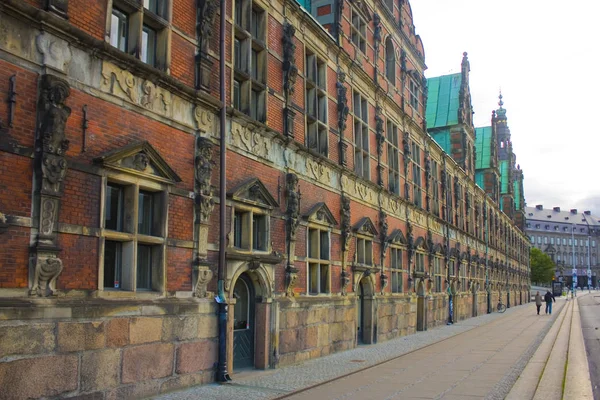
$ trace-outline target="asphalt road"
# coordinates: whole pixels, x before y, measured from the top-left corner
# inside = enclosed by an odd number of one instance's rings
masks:
[[[594,397],[594,399],[600,399],[600,293],[596,292],[584,297],[578,298],[579,308],[581,316],[581,322],[588,361]]]

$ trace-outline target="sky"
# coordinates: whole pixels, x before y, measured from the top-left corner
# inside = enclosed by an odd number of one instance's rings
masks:
[[[524,172],[524,186],[525,198],[528,206],[543,205],[546,209],[558,206],[565,209],[591,210],[593,214],[600,216],[600,179],[596,179],[600,162],[600,4],[598,0],[572,0],[568,2],[556,0],[410,0],[416,33],[421,36],[425,48],[426,78],[460,72],[462,53],[466,51],[470,62],[470,86],[476,127],[490,125],[491,111],[498,108],[498,94],[501,89],[517,163]]]

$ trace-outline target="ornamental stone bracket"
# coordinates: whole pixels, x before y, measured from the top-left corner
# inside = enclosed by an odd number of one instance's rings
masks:
[[[30,295],[46,296],[54,294],[56,281],[63,268],[62,262],[57,256],[60,251],[57,245],[57,227],[64,181],[67,171],[67,163],[65,155],[70,143],[65,136],[65,127],[72,110],[64,103],[71,92],[68,83],[64,80],[51,75],[43,75],[41,81],[41,93],[38,102],[38,125],[35,150],[35,170],[37,186],[35,190],[34,215],[39,215],[36,240],[32,250],[31,265],[33,279]]]
[[[42,64],[64,74],[66,74],[69,68],[69,65],[72,59],[72,51],[68,42],[55,36],[54,36],[43,31],[36,37],[36,46],[38,51],[42,57]]]
[[[193,293],[195,297],[202,298],[213,298],[213,293],[206,290],[209,282],[210,282],[214,274],[210,267],[209,263],[201,259],[197,259],[193,268],[193,277],[194,286]]]

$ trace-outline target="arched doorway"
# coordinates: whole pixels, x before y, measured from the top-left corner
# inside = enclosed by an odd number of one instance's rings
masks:
[[[249,368],[254,368],[255,342],[255,294],[253,284],[245,272],[237,280],[234,287],[233,295],[236,300],[234,307],[233,314],[234,319],[233,326],[233,365],[234,369]]]
[[[363,276],[359,282],[358,288],[357,311],[357,344],[369,344],[373,343],[374,330],[373,327],[373,310],[374,292],[371,280],[368,276]]]
[[[417,288],[417,331],[427,331],[427,300],[424,280],[420,278]]]

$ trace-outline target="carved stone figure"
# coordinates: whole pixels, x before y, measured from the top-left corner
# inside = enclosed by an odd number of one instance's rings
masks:
[[[344,252],[349,250],[351,234],[352,227],[351,226],[351,222],[350,199],[342,194],[341,203],[341,226],[343,246]]]
[[[338,81],[336,82],[337,96],[338,131],[340,139],[339,144],[339,161],[340,165],[345,166],[347,165],[346,154],[347,144],[343,140],[344,132],[346,128],[346,121],[348,116],[349,110],[347,94],[347,89],[344,83],[346,76],[344,72],[338,69]]]
[[[212,144],[208,138],[198,136],[195,161],[196,203],[198,207],[199,222],[208,222],[214,206],[213,193],[211,183],[211,176],[214,163],[212,159]]]
[[[383,150],[383,146],[385,142],[384,126],[384,122],[382,116],[382,111],[379,105],[378,107],[377,105],[375,114],[376,128],[377,152],[379,160],[382,155]]]
[[[37,261],[35,268],[33,284],[30,294],[45,297],[54,294],[56,287],[55,288],[56,280],[62,271],[63,267],[62,261],[58,258],[53,257],[43,258],[39,257]]]
[[[297,277],[298,269],[289,263],[287,264],[285,271],[286,294],[286,295],[292,297],[290,296],[294,296],[294,288],[296,287],[297,281],[298,275]]]
[[[194,288],[194,296],[200,298],[205,298],[211,296],[207,289],[208,284],[212,278],[214,273],[208,266],[202,265],[195,265],[194,268],[196,276],[196,282]]]
[[[286,105],[289,101],[294,92],[294,87],[298,73],[298,69],[295,58],[295,52],[296,46],[293,39],[296,31],[295,27],[287,21],[283,24],[283,64],[284,86],[284,90],[286,101]]]
[[[374,34],[373,33],[374,46],[375,60],[376,60],[378,60],[379,56],[379,50],[382,38],[382,34],[381,19],[379,15],[380,14],[375,13],[373,14]],[[379,63],[376,61],[376,67]]]
[[[380,236],[380,240],[382,244],[382,260],[384,259],[385,253],[389,244],[388,239],[388,228],[387,215],[382,209],[379,213],[379,220]]]
[[[213,33],[215,29],[214,22],[219,4],[216,0],[200,0],[198,7],[197,20],[197,34],[199,38],[200,45],[200,49],[203,54],[208,54],[208,46]]]
[[[347,294],[347,288],[350,282],[350,274],[345,271],[347,270],[343,269],[342,268],[341,279],[341,290],[342,296],[348,295]]]
[[[381,287],[381,294],[383,294],[384,293],[384,289],[387,287],[389,278],[388,277],[388,276],[382,271],[380,275]]]
[[[295,240],[299,220],[300,202],[300,194],[298,184],[298,177],[292,173],[288,173],[286,176],[286,189],[287,207],[286,211],[287,221],[287,240],[290,241]]]

